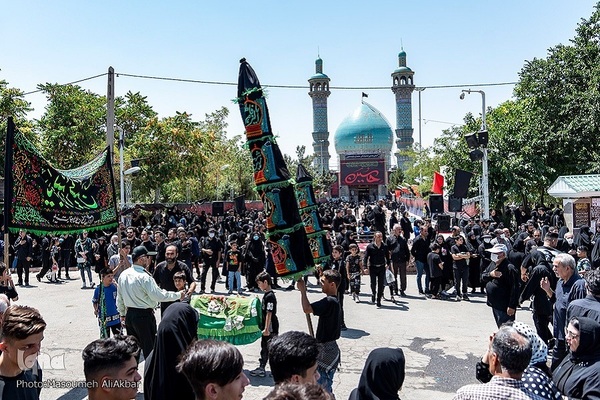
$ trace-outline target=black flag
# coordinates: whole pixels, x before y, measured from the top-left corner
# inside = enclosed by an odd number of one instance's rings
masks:
[[[365,98],[365,97],[368,98],[368,94],[364,92],[362,92],[362,97]]]

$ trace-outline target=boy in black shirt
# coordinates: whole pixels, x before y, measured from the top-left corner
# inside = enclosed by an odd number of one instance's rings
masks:
[[[317,370],[320,375],[318,383],[325,388],[328,392],[332,393],[332,384],[334,375],[340,360],[340,350],[336,341],[340,336],[341,332],[340,315],[340,309],[337,294],[337,288],[340,282],[340,273],[336,270],[330,269],[323,271],[320,279],[323,293],[325,293],[326,297],[314,303],[310,303],[307,297],[306,285],[302,279],[298,280],[297,287],[301,294],[301,299],[303,310],[306,314],[312,313],[319,316],[319,320],[316,333],[316,339],[323,347],[318,359],[318,366]]]
[[[347,275],[348,277],[345,260],[343,258],[344,250],[341,245],[337,245],[332,248],[331,260],[325,265],[324,270],[329,269],[337,270],[340,274],[340,282],[337,287],[337,295],[340,308],[341,324],[341,330],[347,330],[345,323],[343,303],[345,292],[347,288],[348,284]]]
[[[227,265],[228,273],[228,294],[232,294],[233,290],[234,278],[237,285],[237,290],[238,294],[242,295],[241,277],[241,273],[242,255],[238,248],[237,242],[233,241],[230,244],[230,249],[227,251],[225,259]]]
[[[255,376],[264,377],[266,376],[265,367],[268,361],[268,345],[272,338],[278,335],[279,327],[279,322],[276,314],[277,312],[277,301],[274,293],[272,289],[272,278],[265,270],[256,277],[256,282],[260,290],[261,290],[265,293],[262,300],[262,318],[259,326],[262,330],[261,349],[259,364],[260,364],[258,368],[250,372],[250,375]]]
[[[443,278],[443,270],[444,264],[441,259],[439,254],[442,247],[437,243],[433,243],[431,246],[431,252],[428,254],[427,259],[428,267],[430,271],[430,293],[427,297],[434,299],[441,299],[440,295],[441,285]]]
[[[348,276],[348,280],[350,285],[350,291],[355,302],[360,302],[359,295],[360,294],[361,276],[363,268],[362,267],[362,260],[359,254],[359,249],[357,245],[353,243],[349,245],[350,255],[347,256],[346,261],[346,267]]]

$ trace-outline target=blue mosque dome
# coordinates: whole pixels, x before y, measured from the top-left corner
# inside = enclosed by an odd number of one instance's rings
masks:
[[[338,154],[348,153],[375,152],[390,153],[393,145],[393,133],[389,123],[380,111],[368,103],[364,102],[342,121],[335,133],[334,138],[334,146]]]
[[[402,66],[398,68],[394,71],[394,73],[411,72],[413,71],[408,67],[404,66]]]

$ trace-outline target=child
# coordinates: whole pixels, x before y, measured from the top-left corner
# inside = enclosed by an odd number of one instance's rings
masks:
[[[262,317],[260,327],[263,330],[261,342],[261,350],[258,368],[250,372],[250,375],[255,376],[264,377],[266,376],[265,367],[268,361],[268,347],[272,338],[278,335],[279,325],[277,314],[277,301],[274,293],[272,289],[272,278],[267,272],[263,271],[258,274],[256,278],[256,282],[260,290],[265,293],[262,300]]]
[[[186,275],[184,271],[179,271],[174,274],[173,278],[175,287],[177,291],[185,291],[186,293],[182,299],[180,300],[176,300],[176,302],[184,302],[189,304],[190,302],[191,296],[187,295],[188,288],[187,285],[186,279]]]
[[[337,289],[341,278],[338,270],[324,270],[321,279],[322,292],[327,296],[317,302],[310,303],[307,296],[306,286],[302,279],[298,281],[297,285],[301,295],[301,301],[303,310],[305,314],[312,313],[319,316],[319,320],[315,336],[317,340],[321,345],[321,350],[318,360],[318,366],[317,370],[320,376],[318,383],[324,387],[328,392],[332,393],[332,385],[335,372],[339,364],[340,358],[340,351],[337,341],[341,334],[340,311],[339,302],[337,296],[338,291]]]
[[[585,277],[585,274],[591,270],[591,261],[587,258],[588,256],[587,248],[584,246],[577,246],[577,256],[578,260],[577,265],[577,270],[579,274],[583,277]]]
[[[235,277],[237,285],[237,290],[238,294],[242,295],[241,278],[242,254],[238,249],[238,245],[236,241],[230,241],[230,249],[227,251],[225,259],[227,265],[228,273],[228,294],[232,294],[233,290],[233,281]]]
[[[341,279],[337,287],[338,293],[337,295],[341,312],[340,318],[341,326],[341,330],[348,330],[345,324],[343,303],[345,291],[347,286],[347,276],[346,265],[342,257],[344,252],[342,245],[335,245],[332,250],[331,258],[330,262],[326,265],[324,269],[330,269],[337,270],[340,274]]]
[[[52,264],[51,269],[46,275],[47,279],[51,282],[55,283],[59,282],[58,275],[58,262],[60,246],[59,240],[56,236],[53,240],[53,243],[50,250],[50,255]]]
[[[431,299],[441,299],[440,294],[441,286],[443,278],[443,270],[444,264],[440,257],[440,251],[442,248],[438,243],[434,243],[430,246],[431,252],[428,254],[427,259],[428,266],[430,273],[430,293]]]
[[[114,280],[114,272],[109,268],[105,268],[100,272],[101,280],[101,284],[95,289],[92,301],[94,309],[94,313],[98,319],[100,330],[100,334],[101,338],[106,338],[110,337],[110,330],[115,335],[121,334],[121,325],[120,316],[116,306],[117,290],[117,286]]]
[[[346,261],[347,277],[348,279],[353,300],[357,303],[361,302],[360,301],[359,297],[361,281],[362,264],[362,260],[359,254],[359,249],[357,244],[354,243],[349,245],[350,254],[347,256]]]
[[[18,294],[15,287],[10,271],[3,262],[0,262],[0,294],[4,294],[12,301],[18,301]]]

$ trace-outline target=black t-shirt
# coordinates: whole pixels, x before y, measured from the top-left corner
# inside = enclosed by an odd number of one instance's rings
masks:
[[[314,315],[319,316],[319,320],[316,335],[317,342],[323,343],[337,340],[340,336],[341,332],[340,315],[340,307],[337,297],[332,296],[328,296],[320,300],[311,304]]]
[[[38,367],[33,370],[27,370],[22,372],[14,377],[10,377],[0,376],[0,385],[3,389],[0,395],[0,399],[5,400],[38,400],[41,388],[37,388],[32,384],[37,382],[41,387],[42,378],[41,368]],[[22,384],[25,383],[30,383],[35,387],[30,387],[26,384]],[[37,370],[37,374],[34,374],[34,370]]]
[[[432,277],[434,278],[443,276],[443,271],[438,264],[442,263],[439,253],[434,252],[430,252],[427,257],[428,268],[429,268]]]
[[[218,261],[217,259],[218,253],[223,250],[223,245],[220,240],[215,237],[211,239],[206,237],[203,241],[202,249],[211,249],[213,253],[212,256],[202,251],[202,255],[205,262],[210,265],[214,265]]]
[[[456,245],[456,244],[451,247],[451,254],[459,254],[464,252],[468,252],[467,246],[463,244],[461,245]],[[454,260],[453,258],[453,268],[461,268],[467,266],[466,259]]]
[[[190,286],[194,281],[190,270],[185,263],[177,260],[175,266],[170,271],[167,267],[167,263],[165,260],[157,265],[155,270],[153,276],[157,284],[163,289],[170,291],[178,291],[174,283],[173,277],[176,272],[183,271],[186,276],[186,281]]]
[[[271,290],[264,294],[262,302],[262,313],[263,317],[259,326],[263,330],[265,322],[267,313],[271,311],[271,326],[270,330],[272,334],[277,335],[279,331],[279,324],[277,314],[277,301],[274,292]]]
[[[231,249],[227,251],[226,259],[227,267],[229,272],[235,272],[239,270],[242,259],[242,255],[240,251]]]

